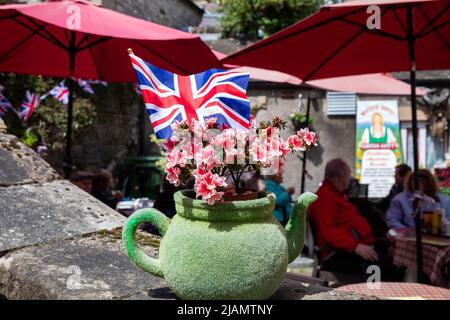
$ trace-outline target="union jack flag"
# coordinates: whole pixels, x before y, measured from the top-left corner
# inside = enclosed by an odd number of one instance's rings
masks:
[[[21,106],[19,112],[19,116],[22,121],[28,121],[35,109],[39,106],[40,102],[40,97],[37,95],[27,90],[26,93],[24,101]]]
[[[53,96],[59,101],[63,104],[68,104],[69,98],[69,91],[67,87],[65,85],[65,81],[63,81],[60,83],[52,89],[49,93],[49,94]]]
[[[87,82],[91,84],[100,84],[106,87],[108,86],[108,83],[106,81],[96,80],[88,80]]]
[[[219,124],[224,124],[237,129],[247,129],[250,124],[250,103],[246,95],[246,91],[249,79],[249,74],[230,70],[213,69],[193,75],[185,76],[178,75],[154,66],[130,52],[131,61],[136,73],[144,101],[156,136],[160,139],[168,139],[172,133],[171,124],[176,120],[180,122],[185,119],[192,126],[192,119],[204,123],[208,118],[215,117]]]
[[[77,83],[83,91],[90,94],[94,94],[94,92],[92,88],[89,83],[85,80],[81,79],[76,79]]]
[[[6,98],[2,93],[1,91],[0,93],[0,117],[4,116],[9,109],[13,110],[13,108],[9,101]]]

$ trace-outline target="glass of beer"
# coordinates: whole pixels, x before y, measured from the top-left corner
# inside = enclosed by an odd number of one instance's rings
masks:
[[[432,216],[431,227],[432,225],[432,234],[436,235],[440,234],[441,230],[441,226],[443,214],[443,210],[440,208],[439,208],[435,210]]]
[[[426,233],[430,234],[432,231],[432,223],[434,211],[426,211],[424,212],[423,213],[423,224],[422,229],[423,227],[423,232]]]

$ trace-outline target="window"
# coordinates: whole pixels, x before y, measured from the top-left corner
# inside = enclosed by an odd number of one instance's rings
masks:
[[[414,167],[413,145],[412,122],[402,122],[401,125],[402,147],[402,150],[404,158],[404,162],[412,168]],[[426,165],[426,123],[418,123],[418,133],[419,163],[419,167],[425,167]]]

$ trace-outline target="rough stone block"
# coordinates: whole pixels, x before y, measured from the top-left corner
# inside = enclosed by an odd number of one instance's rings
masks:
[[[165,281],[142,271],[133,265],[124,252],[121,239],[121,228],[111,232],[104,232],[69,240],[60,241],[24,248],[7,254],[0,259],[0,294],[9,299],[67,299],[71,300],[124,299],[158,288],[166,287]],[[152,255],[156,255],[158,251],[147,244],[157,245],[159,240],[149,235],[141,235],[140,239],[147,252]]]
[[[0,187],[0,252],[12,249],[58,239],[62,239],[94,232],[105,229],[112,229],[123,225],[125,218],[118,213],[70,183],[65,181],[55,181],[50,183],[5,187]]]
[[[165,280],[144,272],[133,265],[124,252],[121,237],[121,227],[112,231],[96,233],[87,236],[28,247],[11,252],[0,258],[0,295],[8,299],[45,299],[130,300],[171,300],[178,299],[169,289]],[[336,290],[302,282],[287,276],[271,300],[365,300],[374,298]],[[158,238],[139,231],[137,238],[142,248],[151,256],[157,256],[159,242]]]
[[[0,186],[7,186],[30,183],[37,182],[49,182],[59,178],[57,172],[53,169],[31,149],[20,143],[17,137],[0,133]]]

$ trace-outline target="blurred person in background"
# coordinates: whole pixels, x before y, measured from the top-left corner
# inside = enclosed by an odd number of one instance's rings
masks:
[[[377,242],[374,236],[371,227],[365,219],[358,211],[357,207],[348,201],[347,193],[351,180],[351,170],[348,164],[341,159],[333,159],[326,164],[324,180],[317,192],[318,199],[310,205],[308,212],[313,232],[320,248],[321,270],[341,273],[354,274],[360,276],[363,282],[367,276],[366,270],[369,265],[378,265],[382,271],[382,280],[397,280],[398,276],[396,270],[387,254],[388,246],[383,240]]]
[[[96,198],[110,207],[116,209],[117,204],[123,196],[120,192],[113,192],[112,189],[113,183],[113,179],[112,175],[109,171],[105,170],[99,170],[95,175],[92,180],[92,190],[91,194]]]
[[[388,195],[382,202],[380,206],[380,209],[384,212],[386,212],[390,206],[392,199],[400,193],[404,191],[404,188],[405,180],[408,175],[412,170],[408,165],[404,164],[400,164],[395,167],[395,182],[393,186],[392,186]]]
[[[88,171],[78,171],[74,173],[73,173],[69,181],[81,189],[90,194],[92,193],[92,181],[94,177],[94,174]]]
[[[387,223],[389,228],[413,228],[415,225],[413,214],[414,184],[414,176],[413,172],[410,172],[405,179],[405,190],[394,197],[391,202],[387,214]],[[436,209],[443,209],[445,216],[450,220],[450,199],[444,195],[438,192],[438,186],[434,177],[430,171],[422,168],[419,172],[419,191],[424,198],[425,201],[421,201],[421,212],[433,211]]]
[[[292,204],[291,195],[295,193],[295,188],[291,187],[287,189],[282,185],[283,181],[283,172],[279,172],[272,176],[266,176],[264,182],[266,191],[274,194],[276,198],[275,207],[273,214],[279,221],[283,226],[286,225],[287,221],[289,220],[292,208]]]

